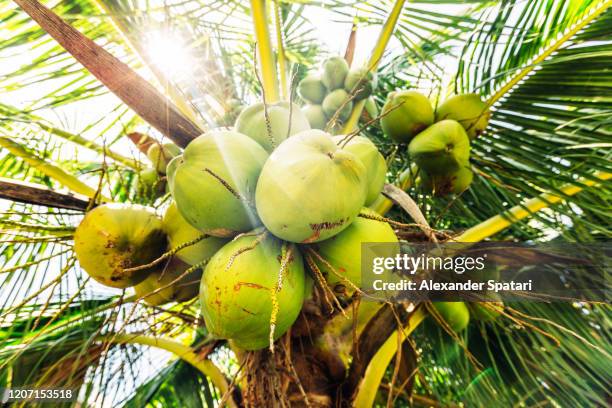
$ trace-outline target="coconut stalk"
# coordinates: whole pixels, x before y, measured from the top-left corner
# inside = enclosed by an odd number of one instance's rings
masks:
[[[396,1],[382,29],[376,44],[368,61],[368,67],[369,71],[374,72],[379,64],[388,43],[393,33],[402,10],[405,0],[396,0]],[[357,129],[358,122],[365,105],[365,100],[356,102],[349,118],[343,129],[343,134],[348,134]]]
[[[97,193],[99,192],[76,178],[76,177],[66,172],[60,168],[36,156],[29,152],[19,144],[12,140],[6,137],[0,137],[0,146],[5,148],[14,155],[21,158],[32,167],[35,168],[66,187],[71,191],[92,198],[100,197],[104,201],[111,201],[111,200]]]
[[[264,96],[266,103],[276,103],[279,99],[278,82],[277,77],[275,60],[270,37],[266,7],[266,0],[251,0],[252,17],[256,41],[260,74]]]

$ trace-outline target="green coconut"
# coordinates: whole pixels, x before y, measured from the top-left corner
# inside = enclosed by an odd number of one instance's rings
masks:
[[[347,75],[349,71],[349,66],[345,59],[338,56],[327,58],[322,64],[322,72],[321,79],[326,88],[330,91],[332,91],[343,87]]]
[[[353,223],[343,231],[331,238],[313,245],[314,248],[325,261],[315,260],[325,277],[328,284],[336,293],[351,296],[356,287],[360,289],[362,281],[361,251],[363,243],[393,243],[398,245],[384,247],[390,252],[380,256],[392,257],[400,253],[399,242],[392,228],[387,222],[361,217],[357,217]],[[374,216],[378,215],[374,211],[364,208],[361,213]],[[333,270],[328,267],[333,266]]]
[[[299,82],[297,91],[299,95],[303,100],[308,102],[312,104],[321,104],[324,98],[327,93],[327,90],[321,79],[319,75],[315,74],[309,74]]]
[[[125,269],[147,264],[162,255],[166,247],[166,237],[163,231],[161,219],[150,209],[136,205],[104,204],[95,208],[87,213],[77,228],[74,235],[74,249],[80,265],[93,279],[107,286],[118,288],[124,288],[138,284],[151,273],[151,269],[129,272]]]
[[[147,151],[147,156],[153,165],[153,166],[159,173],[164,174],[166,173],[166,168],[169,162],[175,157],[181,154],[181,149],[176,145],[172,143],[165,143],[161,144],[156,142],[151,145]]]
[[[302,109],[303,114],[305,115],[312,129],[317,129],[324,130],[327,124],[327,119],[321,105],[305,105]]]
[[[379,115],[379,110],[373,97],[370,97],[366,99],[366,101],[364,107],[365,110],[370,117],[371,118],[377,118]]]
[[[434,111],[428,98],[421,94],[415,91],[397,91],[389,94],[383,107],[380,120],[383,132],[397,143],[408,143],[418,134],[434,122]]]
[[[353,105],[353,102],[349,100],[349,94],[343,89],[336,89],[328,94],[323,101],[322,108],[327,118],[330,119],[338,112],[337,120],[344,121],[348,119],[351,113]]]
[[[471,140],[483,133],[487,126],[491,115],[490,109],[486,102],[482,101],[480,95],[472,93],[452,96],[439,106],[436,111],[436,121],[451,119],[458,122],[463,126]]]
[[[263,103],[257,103],[249,106],[242,111],[236,120],[235,127],[237,131],[250,137],[257,142],[269,152],[275,149],[282,141],[298,132],[310,129],[309,121],[296,104],[290,104],[287,102],[279,102],[275,104],[267,104],[267,114]]]
[[[468,166],[462,166],[456,171],[449,175],[430,175],[423,170],[420,175],[421,185],[424,190],[438,196],[444,196],[452,193],[455,194],[459,194],[465,191],[470,185],[473,179],[473,173]]]
[[[193,299],[198,295],[202,272],[201,268],[185,274],[190,266],[176,258],[174,258],[153,272],[145,279],[140,283],[134,287],[136,296],[143,299],[147,304],[155,306],[173,302],[184,302]]]
[[[138,174],[138,191],[140,196],[151,198],[156,198],[164,194],[166,188],[166,184],[165,180],[160,177],[156,169],[152,168],[147,168],[142,170]]]
[[[387,168],[386,160],[378,150],[375,144],[368,138],[361,136],[354,136],[345,144],[343,143],[347,140],[347,136],[340,135],[334,137],[334,141],[345,150],[355,155],[364,165],[366,169],[368,190],[365,205],[368,206],[376,200],[385,184]]]
[[[305,286],[305,275],[302,257],[296,245],[283,242],[268,234],[262,239],[261,234],[245,234],[228,243],[216,253],[206,267],[200,289],[200,298],[203,316],[208,330],[216,337],[231,340],[241,349],[254,350],[269,346],[274,293],[283,266],[281,286],[275,295],[278,307],[275,321],[274,340],[283,335],[295,321],[301,309],[304,300]]]
[[[459,170],[462,167],[468,167],[470,152],[470,141],[464,129],[458,122],[451,120],[444,120],[434,124],[416,136],[410,143],[408,149],[410,156],[417,166],[430,175],[448,175]]]
[[[170,248],[175,248],[181,245],[194,240],[201,236],[201,232],[189,224],[181,215],[175,203],[172,203],[165,212],[163,219],[163,228],[167,235]],[[219,249],[228,242],[228,239],[210,236],[207,237],[192,245],[186,247],[175,254],[182,261],[190,265],[195,265],[210,258]]]
[[[298,134],[282,143],[270,156],[263,169],[257,185],[256,198],[257,209],[263,223],[274,235],[287,241],[305,243],[320,241],[332,237],[350,225],[358,214],[366,199],[367,187],[367,173],[365,167],[355,155],[337,146],[330,135],[321,130],[310,130]]]
[[[460,332],[467,328],[470,318],[470,313],[468,308],[464,302],[432,302],[433,306],[450,328],[455,332]]]
[[[351,69],[347,75],[344,84],[345,90],[354,96],[355,101],[361,100],[369,97],[377,87],[377,75],[366,68],[362,67],[363,68]]]
[[[170,190],[180,212],[187,222],[199,230],[214,236],[226,237],[250,230],[260,224],[254,206],[255,189],[260,171],[268,156],[265,150],[251,138],[235,131],[213,130],[193,140],[187,147],[177,163],[171,162],[172,170],[168,176]]]

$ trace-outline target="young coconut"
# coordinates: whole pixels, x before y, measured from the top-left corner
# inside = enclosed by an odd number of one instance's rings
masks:
[[[262,221],[268,230],[278,237],[291,242],[306,243],[316,242],[332,237],[350,225],[358,214],[365,201],[367,190],[367,175],[365,167],[355,155],[337,146],[330,135],[321,130],[310,130],[298,134],[282,143],[272,154],[264,166],[257,185],[256,196],[256,206]]]
[[[439,106],[436,111],[436,121],[440,121],[446,119],[450,119],[455,120],[463,126],[471,140],[479,136],[487,127],[491,114],[489,107],[481,98],[478,94],[472,93],[452,96]]]
[[[170,262],[164,263],[160,267],[149,275],[146,279],[134,287],[136,296],[143,299],[148,305],[157,306],[172,302],[184,302],[193,299],[198,295],[202,271],[201,269],[197,269],[189,273],[185,274],[190,266],[176,258],[171,258]]]
[[[309,74],[299,82],[297,91],[299,95],[303,100],[312,104],[321,104],[324,98],[327,93],[327,89],[321,80],[320,76],[316,74]]]
[[[305,115],[309,122],[312,129],[317,129],[324,130],[327,124],[327,119],[321,105],[305,105],[302,109],[303,114]]]
[[[427,97],[415,91],[399,91],[389,93],[381,114],[381,125],[383,132],[397,143],[408,143],[415,136],[434,122],[434,111]]]
[[[328,94],[323,101],[322,108],[328,119],[331,119],[339,111],[337,118],[341,121],[344,121],[348,119],[352,111],[353,103],[348,94],[344,89],[336,89]]]
[[[200,296],[203,316],[208,330],[216,337],[232,340],[237,347],[248,350],[257,350],[269,346],[270,335],[273,328],[273,338],[277,339],[284,334],[295,321],[301,309],[304,300],[305,286],[305,275],[302,257],[295,245],[283,242],[267,233],[261,232],[257,234],[245,234],[228,243],[215,254],[206,267],[201,283]]]
[[[470,141],[464,129],[458,122],[451,120],[444,120],[434,124],[416,136],[410,143],[408,149],[410,156],[416,164],[420,168],[430,175],[448,175],[459,170],[462,167],[468,167],[470,152]]]
[[[170,163],[171,170],[168,175],[169,185],[174,199],[181,214],[187,222],[199,230],[214,236],[226,237],[250,230],[260,224],[254,206],[255,187],[261,170],[267,158],[267,152],[254,140],[238,132],[222,130],[212,130],[193,140],[186,148],[181,158]]]
[[[385,159],[371,140],[362,136],[354,136],[344,144],[348,137],[343,135],[338,135],[333,138],[336,143],[345,150],[355,155],[364,165],[366,169],[368,190],[366,198],[365,205],[368,206],[376,200],[382,189],[386,179],[387,165]]]
[[[366,101],[364,107],[365,110],[370,117],[372,119],[377,118],[379,115],[379,110],[373,97],[370,97],[366,99]]]
[[[235,129],[240,133],[247,135],[260,144],[266,151],[270,152],[276,148],[282,141],[298,132],[310,129],[309,121],[296,104],[290,104],[287,102],[279,102],[275,104],[268,104],[266,110],[263,103],[257,103],[249,106],[242,111],[238,117],[235,124]]]
[[[464,302],[433,302],[432,305],[451,329],[455,332],[460,332],[467,328],[470,318],[469,310]]]
[[[393,257],[400,253],[399,241],[390,225],[386,222],[358,216],[353,223],[342,232],[331,238],[313,245],[316,251],[325,262],[315,257],[315,261],[324,275],[329,286],[335,293],[350,296],[354,293],[355,287],[361,288],[362,280],[361,255],[362,243],[390,243],[397,244],[384,246],[385,253],[379,256],[384,257]],[[372,216],[379,216],[373,211],[364,207],[360,213]]]
[[[344,84],[344,87],[346,91],[354,96],[354,100],[358,101],[369,97],[377,87],[377,78],[376,74],[370,71],[365,67],[350,70],[346,77]]]
[[[162,221],[163,228],[167,235],[170,248],[173,249],[181,245],[192,242],[204,234],[192,226],[183,218],[174,202],[166,210]],[[219,249],[229,241],[227,239],[210,236],[206,237],[191,245],[187,246],[176,253],[177,258],[190,265],[195,265],[210,258]]]
[[[461,166],[457,171],[449,175],[429,175],[426,171],[421,171],[420,176],[421,187],[426,191],[432,193],[436,196],[444,196],[452,193],[455,194],[460,194],[466,190],[470,185],[473,179],[473,173],[468,166]]]
[[[151,145],[147,151],[147,156],[152,163],[157,172],[162,174],[166,174],[166,168],[169,162],[175,157],[181,154],[181,149],[176,145],[172,143],[165,143],[161,144],[156,142]]]
[[[344,86],[345,79],[349,70],[348,64],[344,58],[337,56],[331,57],[325,60],[322,65],[322,74],[321,79],[326,88],[330,91],[335,90]]]
[[[152,168],[147,168],[142,170],[138,174],[138,192],[140,196],[152,199],[156,198],[164,194],[166,187],[166,181],[161,179],[156,169]]]
[[[74,250],[81,267],[95,280],[105,285],[116,288],[124,288],[138,284],[153,270],[149,269],[130,272],[125,270],[149,263],[162,255],[166,247],[166,237],[162,229],[161,219],[155,215],[151,209],[136,205],[104,204],[95,208],[87,213],[77,228],[74,235]]]

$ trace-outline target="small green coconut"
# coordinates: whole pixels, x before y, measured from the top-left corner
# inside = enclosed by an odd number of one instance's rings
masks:
[[[455,332],[460,332],[466,329],[469,323],[470,315],[468,308],[464,302],[432,302],[433,306],[450,328]]]
[[[140,196],[152,199],[159,197],[164,194],[166,188],[166,184],[165,180],[160,177],[158,172],[153,168],[147,168],[142,170],[138,174],[138,192]]]
[[[361,67],[363,68],[351,69],[347,75],[344,83],[344,87],[346,91],[354,96],[354,100],[358,101],[369,97],[377,87],[377,75],[366,68],[367,67]]]
[[[264,237],[256,234],[245,234],[227,244],[216,253],[206,267],[200,289],[200,298],[203,316],[208,330],[216,337],[231,340],[238,347],[247,350],[255,350],[268,347],[271,328],[271,318],[275,302],[277,306],[273,338],[277,339],[285,333],[296,320],[303,304],[305,289],[305,275],[302,257],[296,245],[283,242],[268,234]],[[281,286],[277,287],[281,271],[282,275]]]
[[[423,170],[420,175],[421,185],[425,191],[432,193],[436,196],[444,196],[450,194],[461,194],[469,187],[473,179],[473,173],[468,166],[462,166],[456,171],[449,175],[430,175]]]
[[[378,117],[379,115],[379,110],[373,97],[368,97],[370,98],[367,98],[365,103],[364,108],[369,116],[373,119]]]
[[[350,99],[348,93],[343,89],[336,89],[328,94],[323,101],[322,108],[327,118],[331,120],[338,111],[337,118],[341,121],[346,121],[350,115],[353,107],[353,103]]]
[[[278,237],[291,242],[307,243],[320,241],[331,237],[349,226],[358,214],[365,201],[367,192],[367,175],[365,167],[355,155],[338,147],[329,134],[319,130],[310,130],[298,134],[282,143],[272,154],[264,166],[257,185],[256,198],[257,209],[262,221],[268,230]]]
[[[349,71],[349,67],[348,64],[344,58],[338,56],[334,56],[327,59],[323,62],[321,79],[326,88],[330,91],[332,91],[343,87],[347,75]]]
[[[169,244],[171,249],[175,248],[186,243],[191,242],[204,234],[192,226],[183,218],[174,202],[166,210],[163,219],[163,228],[167,235]],[[219,249],[228,242],[228,239],[210,236],[207,236],[199,241],[182,249],[176,253],[177,258],[190,265],[195,265],[210,258]]]
[[[314,105],[321,104],[323,100],[327,93],[327,89],[323,83],[320,76],[316,74],[309,74],[299,82],[297,91],[300,97],[305,101],[310,103]]]
[[[175,157],[181,154],[181,149],[176,145],[172,143],[165,143],[161,144],[156,142],[151,145],[147,151],[147,156],[152,163],[157,172],[162,174],[166,174],[166,168],[169,162]]]
[[[334,136],[334,141],[345,150],[355,155],[364,165],[366,169],[368,181],[367,180],[368,190],[365,205],[368,206],[376,200],[380,193],[384,185],[386,178],[387,167],[386,160],[378,150],[375,144],[368,138],[361,136],[354,136],[349,139],[345,135]]]
[[[389,94],[383,107],[380,120],[383,132],[397,143],[408,143],[418,134],[429,126],[434,122],[434,111],[428,98],[421,94],[415,91],[397,91]]]
[[[451,119],[457,121],[463,126],[471,140],[479,136],[487,127],[491,114],[489,107],[486,102],[482,101],[480,95],[472,93],[464,94],[452,96],[441,104],[436,111],[436,121]]]
[[[265,109],[263,103],[257,103],[249,106],[242,111],[236,120],[235,127],[237,131],[250,137],[261,145],[266,151],[270,152],[276,148],[283,140],[299,132],[310,129],[310,125],[307,118],[296,104],[290,104],[287,102],[279,102],[275,104],[268,104]]]
[[[149,275],[146,279],[134,287],[136,296],[143,299],[148,305],[157,306],[172,302],[184,302],[193,299],[198,295],[202,272],[201,268],[185,274],[190,266],[176,258],[172,258],[169,262],[165,263],[160,267]]]
[[[259,220],[254,207],[254,195],[260,171],[268,156],[263,147],[247,136],[237,132],[222,130],[212,130],[192,141],[185,150],[181,158],[170,163],[172,170],[167,176],[172,195],[181,214],[187,222],[199,230],[214,236],[226,237],[235,235],[240,232],[246,232],[259,225]]]
[[[451,120],[443,120],[432,125],[422,132],[417,135],[410,143],[408,149],[411,158],[420,168],[430,175],[448,175],[459,170],[462,167],[468,167],[470,152],[470,141],[464,129],[458,122]]]
[[[166,247],[166,237],[162,228],[162,221],[151,209],[136,205],[104,204],[95,208],[87,213],[77,228],[74,235],[74,251],[81,267],[95,280],[107,286],[118,288],[124,288],[138,284],[151,273],[153,269],[148,269],[128,272],[127,269],[149,263],[162,255]]]
[[[302,109],[303,114],[305,115],[308,120],[312,129],[317,129],[324,130],[327,124],[327,119],[321,105],[305,105]]]
[[[387,222],[361,217],[357,217],[353,223],[343,231],[331,238],[313,245],[318,254],[326,261],[324,262],[315,258],[316,263],[324,275],[328,284],[335,293],[350,297],[356,289],[361,287],[362,279],[361,251],[363,243],[393,243],[398,245],[392,246],[387,246],[389,253],[380,256],[392,257],[400,253],[399,242],[392,228]],[[366,215],[377,216],[374,211],[364,208],[361,212]]]

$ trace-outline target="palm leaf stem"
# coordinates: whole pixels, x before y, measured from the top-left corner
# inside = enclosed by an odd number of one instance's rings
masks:
[[[271,43],[266,8],[266,0],[251,0],[252,17],[256,39],[263,91],[265,97],[266,103],[276,103],[279,99],[278,84],[277,80],[275,60]]]
[[[280,4],[279,0],[274,0],[274,8],[276,31],[277,50],[279,74],[281,99],[286,100],[290,99],[287,77],[287,73],[286,60],[283,37],[282,17]]]
[[[169,352],[180,358],[197,369],[205,376],[210,379],[218,390],[223,394],[227,393],[229,389],[229,385],[225,377],[218,367],[213,362],[208,359],[202,359],[194,352],[192,348],[176,341],[164,338],[129,334],[115,334],[98,338],[104,341],[121,344],[136,344],[158,348]],[[228,404],[232,407],[237,407],[232,398],[228,398]]]
[[[71,195],[60,193],[43,186],[38,185],[21,181],[0,178],[0,198],[24,203],[71,210],[83,211],[87,209],[89,205],[88,200]]]
[[[357,408],[369,408],[373,406],[376,395],[388,366],[393,358],[397,353],[398,347],[421,323],[427,315],[422,307],[418,307],[410,317],[406,325],[401,329],[395,331],[385,342],[372,359],[366,371],[363,379],[359,387],[353,406]]]
[[[0,146],[5,148],[14,155],[22,159],[31,166],[51,178],[63,185],[73,192],[92,198],[99,196],[96,190],[79,180],[74,176],[66,172],[57,166],[53,165],[29,152],[19,144],[4,136],[0,136]],[[101,197],[103,201],[111,201],[109,198]]]
[[[612,0],[604,0],[579,22],[577,23],[556,41],[551,44],[542,51],[539,56],[529,63],[521,70],[516,73],[509,81],[496,92],[488,98],[487,102],[490,107],[511,90],[524,78],[537,67],[542,63],[556,51],[571,38],[602,14],[612,5]]]
[[[559,189],[562,194],[554,193],[544,193],[512,208],[505,212],[492,217],[476,225],[454,238],[454,241],[461,242],[479,242],[494,235],[512,224],[530,216],[538,211],[560,202],[566,197],[572,196],[582,191],[587,187],[591,187],[612,177],[612,173],[600,172],[596,172],[591,179],[581,179],[582,186],[574,184],[566,184]]]
[[[387,45],[393,33],[400,16],[405,0],[396,0],[392,9],[383,26],[375,47],[374,48],[368,62],[368,69],[373,72],[375,71],[381,60]],[[346,124],[343,129],[343,133],[346,134],[350,133],[356,129],[360,117],[365,104],[365,100],[361,100],[356,103]]]

